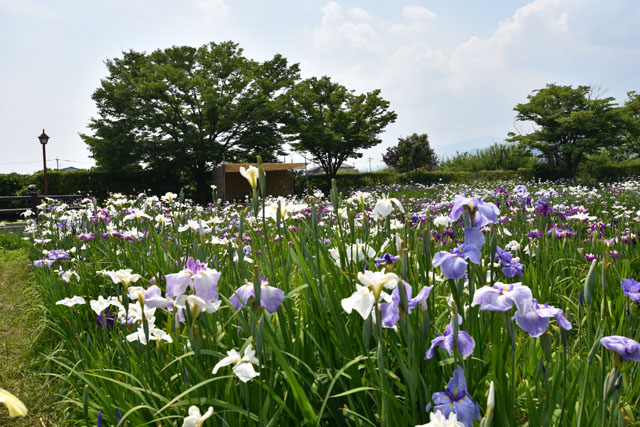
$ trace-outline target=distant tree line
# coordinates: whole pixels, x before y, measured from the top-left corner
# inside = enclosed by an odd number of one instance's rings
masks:
[[[547,176],[576,177],[581,166],[589,162],[603,169],[608,159],[612,165],[622,162],[635,162],[640,154],[640,95],[632,90],[623,104],[618,105],[612,97],[600,98],[597,89],[587,86],[574,87],[549,84],[544,88],[535,90],[527,98],[528,102],[517,104],[514,108],[517,120],[527,127],[527,131],[511,132],[503,143],[495,143],[489,147],[471,152],[458,153],[450,158],[438,161],[429,145],[427,135],[413,135],[408,138],[400,138],[397,146],[389,147],[383,157],[384,163],[396,170],[405,171],[413,169],[457,171],[510,170],[534,168],[547,171]]]

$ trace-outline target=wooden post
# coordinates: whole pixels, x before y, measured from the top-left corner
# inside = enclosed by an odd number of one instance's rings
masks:
[[[34,213],[37,217],[38,210],[37,207],[39,204],[40,199],[39,198],[36,191],[36,185],[32,184],[28,186],[28,194],[30,198],[29,202],[30,208]]]

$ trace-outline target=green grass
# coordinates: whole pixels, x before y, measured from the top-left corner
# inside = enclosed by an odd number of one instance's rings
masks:
[[[24,418],[9,418],[7,410],[0,404],[0,426],[57,426],[62,416],[52,404],[54,393],[51,380],[42,373],[42,359],[38,351],[49,344],[40,340],[44,337],[40,334],[43,322],[43,315],[37,304],[35,292],[32,286],[32,275],[26,267],[29,262],[26,251],[19,247],[19,238],[1,234],[0,239],[0,320],[0,386],[18,396],[28,408],[29,414]]]

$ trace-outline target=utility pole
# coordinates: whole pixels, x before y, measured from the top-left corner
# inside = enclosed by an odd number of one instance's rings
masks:
[[[372,170],[371,164],[372,158],[370,157],[368,157],[369,163],[369,167],[370,171],[369,171],[371,174]]]
[[[56,170],[59,170],[59,158],[54,159],[56,160]]]

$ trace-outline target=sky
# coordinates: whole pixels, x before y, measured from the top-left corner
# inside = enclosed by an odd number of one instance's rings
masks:
[[[515,122],[514,105],[526,102],[526,96],[550,83],[595,86],[603,96],[611,96],[623,104],[628,91],[640,89],[640,0],[412,0],[334,0],[120,0],[98,1],[74,0],[0,0],[0,173],[16,172],[29,173],[42,168],[42,150],[37,138],[44,128],[51,139],[47,147],[48,168],[91,167],[94,163],[79,134],[88,132],[87,123],[97,114],[91,95],[106,75],[105,59],[115,58],[129,50],[150,52],[176,45],[200,46],[210,42],[231,40],[239,44],[248,58],[263,61],[278,53],[301,66],[302,78],[326,76],[358,93],[379,89],[399,118],[381,134],[382,143],[347,162],[363,170],[383,168],[381,155],[401,137],[424,132],[440,157],[501,142],[509,132],[527,132],[527,124]],[[293,155],[285,159],[299,161],[301,156]]]

